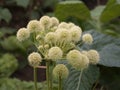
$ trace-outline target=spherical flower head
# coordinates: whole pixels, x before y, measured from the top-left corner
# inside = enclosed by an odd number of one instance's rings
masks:
[[[53,61],[55,61],[62,58],[63,52],[59,47],[53,47],[49,49],[48,54],[48,58],[52,60]]]
[[[58,39],[62,41],[68,41],[66,42],[71,41],[71,36],[68,30],[66,29],[61,28],[60,30],[56,31],[57,33]]]
[[[67,68],[64,64],[58,64],[58,66],[57,64],[53,70],[53,74],[55,78],[57,78],[61,77],[61,79],[67,78],[67,77],[69,73],[68,69]]]
[[[68,29],[69,28],[68,23],[65,22],[61,22],[58,26],[58,28],[63,28]]]
[[[93,40],[92,36],[90,35],[92,34],[84,34],[82,37],[82,41],[87,44],[92,44]]]
[[[57,41],[56,34],[54,32],[50,32],[46,34],[45,38],[45,42],[50,43],[55,43]]]
[[[75,26],[71,28],[70,31],[72,41],[77,42],[79,41],[81,36],[82,32],[81,28],[77,26]]]
[[[44,29],[40,24],[40,22],[36,20],[32,20],[28,23],[27,28],[29,31],[31,33],[43,31]]]
[[[30,36],[30,35],[29,31],[25,28],[20,28],[17,33],[17,38],[19,41],[23,41],[29,38]]]
[[[34,53],[31,53],[28,57],[29,64],[34,67],[40,66],[39,65],[42,60],[42,58],[40,54],[36,52],[32,52]]]
[[[59,21],[56,17],[52,17],[50,18],[51,20],[52,26],[51,24],[52,27],[57,26],[59,25]]]
[[[88,57],[91,64],[97,64],[99,61],[99,57],[100,59],[99,53],[95,50],[89,50],[87,56]]]
[[[43,45],[40,45],[37,47],[39,51],[43,51],[44,48]]]
[[[75,26],[75,24],[71,22],[69,23],[68,24],[69,29]]]
[[[49,44],[46,44],[44,45],[45,49],[49,49]]]
[[[87,67],[89,63],[89,59],[87,58],[88,57],[82,54],[77,50],[71,50],[67,55],[67,59],[70,65],[71,64],[75,69],[79,70],[83,69]]]
[[[51,20],[52,19],[48,16],[42,16],[40,19],[40,23],[45,29],[49,29],[52,23]]]

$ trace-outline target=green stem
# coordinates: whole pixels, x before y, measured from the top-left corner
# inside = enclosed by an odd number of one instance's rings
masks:
[[[46,73],[47,85],[47,90],[50,90],[50,87],[49,89],[50,85],[49,80],[50,80],[49,75],[49,63],[50,62],[46,61],[46,65],[47,69],[46,67]]]
[[[76,90],[79,90],[80,85],[82,76],[83,70],[83,68],[80,73],[78,85]]]
[[[38,68],[34,67],[34,80],[35,90],[38,90],[37,85],[37,69]]]
[[[59,83],[58,90],[62,90],[62,80],[60,75],[59,77]]]
[[[53,88],[52,81],[53,83],[52,78],[52,76],[53,64],[50,69],[50,74],[49,72],[50,78],[50,82],[49,80],[50,86],[50,90],[54,89]]]

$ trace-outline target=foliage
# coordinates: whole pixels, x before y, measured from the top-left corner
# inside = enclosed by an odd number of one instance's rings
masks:
[[[4,78],[0,79],[0,90],[17,90],[15,89],[20,90],[34,90],[34,83],[31,81],[22,81],[18,79],[14,78],[14,79],[7,78]],[[40,82],[42,83],[38,83],[38,90],[46,90],[46,82]],[[57,90],[56,85],[55,83],[53,86],[54,90]]]
[[[0,70],[0,78],[4,77],[8,77],[17,69],[18,65],[18,63],[16,59],[13,55],[9,54],[4,54],[0,59],[0,67],[1,65]]]
[[[85,20],[90,18],[90,13],[88,9],[84,4],[85,3],[83,3],[79,1],[68,1],[64,2],[61,2],[61,3],[57,5],[55,13],[56,17],[57,17],[61,20],[64,20],[69,17],[75,17],[79,19]]]
[[[76,4],[77,2],[82,3],[84,2],[74,1],[70,2],[66,1],[63,2],[58,4],[56,9],[55,12],[55,16],[57,16],[60,20],[65,21],[65,20],[71,22],[71,20],[82,27],[84,31],[85,30],[90,30],[84,33],[91,33],[94,39],[94,42],[92,46],[88,47],[87,45],[83,45],[83,47],[79,49],[87,49],[85,50],[91,49],[95,49],[99,51],[100,55],[100,63],[99,61],[100,68],[99,66],[100,72],[100,77],[96,84],[98,83],[102,86],[101,89],[115,90],[119,90],[120,86],[119,88],[118,82],[120,82],[119,78],[117,75],[120,67],[120,55],[119,57],[120,49],[120,38],[115,38],[120,36],[119,24],[120,26],[120,21],[118,17],[120,16],[120,11],[119,13],[120,7],[120,1],[118,0],[108,0],[107,4],[105,5],[100,5],[95,8],[96,9],[86,11],[85,13],[90,13],[90,18],[86,17],[86,20],[83,21],[84,18],[78,18],[84,15],[85,17],[84,13],[79,14],[79,11],[86,9],[86,7],[78,9],[78,7]],[[73,12],[78,15],[80,16],[78,17],[73,14],[71,15],[72,12]],[[71,84],[70,85],[70,86],[74,85],[75,86],[75,82]],[[76,76],[74,79],[71,79],[72,77],[70,79],[70,81],[75,80]],[[72,9],[74,5],[74,10],[72,11]],[[99,33],[95,31],[95,30],[99,31],[100,32]],[[83,90],[87,90],[86,87],[85,89],[81,89]],[[105,33],[104,34],[100,33],[101,32]],[[66,10],[67,12],[67,17],[66,14]],[[73,88],[75,87],[71,87],[70,89]],[[81,6],[81,8],[83,4],[84,5],[83,3]],[[80,8],[80,3],[79,6]],[[68,19],[71,18],[73,19]],[[87,83],[86,81],[85,84]],[[116,86],[115,88],[113,87]],[[113,37],[114,35],[115,37]]]
[[[93,29],[95,29],[102,32],[113,35],[118,36],[120,36],[118,32],[119,32],[115,27],[119,26],[119,23],[114,24],[114,27],[111,28],[112,25],[111,24],[112,22],[111,21],[116,18],[120,16],[120,11],[119,13],[120,5],[119,0],[109,0],[107,4],[108,5],[102,5],[101,7],[101,5],[90,11],[84,4],[83,2],[75,1],[65,1],[57,5],[57,8],[55,10],[55,16],[59,18],[61,20],[67,20],[71,17],[76,18],[77,22],[79,22],[79,25],[82,26],[83,29],[87,29],[87,30],[95,28]],[[83,19],[87,19],[85,20],[83,22]],[[72,9],[73,7],[74,5],[74,9]],[[70,13],[73,12],[72,14]],[[89,14],[90,12],[90,16]],[[119,20],[118,22],[120,22]],[[87,28],[86,26],[87,24]]]
[[[99,68],[95,66],[91,65],[90,64],[89,68],[88,68],[83,71],[82,78],[79,90],[90,90],[91,89],[93,84],[94,84],[94,81],[95,83],[99,76]],[[80,73],[80,71],[77,71],[71,67],[69,70],[70,72],[68,79],[66,80],[64,86],[64,90],[76,90],[76,88],[78,84],[79,77]]]
[[[120,50],[119,46],[120,48],[120,42],[119,44],[120,40],[120,39],[118,39],[115,37],[109,36],[111,35],[107,35],[100,33],[96,32],[95,30],[93,30],[85,32],[88,33],[88,32],[91,33],[94,39],[94,41],[92,45],[88,48],[88,47],[87,45],[83,45],[83,47],[81,48],[87,49],[91,48],[92,49],[97,49],[95,50],[99,51],[100,55],[100,60],[99,64],[102,65],[110,67],[120,67],[120,61],[119,57],[120,59],[119,52],[120,54]]]
[[[7,23],[11,20],[12,16],[10,12],[7,8],[1,8],[0,6],[0,22],[3,18]]]

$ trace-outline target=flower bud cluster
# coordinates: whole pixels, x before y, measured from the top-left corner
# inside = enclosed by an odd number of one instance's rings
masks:
[[[59,22],[59,20],[55,17],[44,16],[37,20],[32,20],[28,23],[27,28],[22,28],[18,30],[17,35],[17,39],[20,41],[24,41],[28,39],[29,38],[35,45],[38,49],[39,53],[36,53],[34,52],[28,56],[28,60],[31,66],[38,66],[43,58],[54,62],[63,58],[67,59],[68,63],[70,64],[76,69],[80,70],[88,67],[90,63],[93,64],[97,64],[99,60],[99,56],[98,52],[94,50],[84,51],[78,51],[76,48],[77,45],[76,44],[80,42],[80,43],[84,43],[89,45],[93,43],[93,39],[91,34],[87,33],[82,35],[82,29],[78,26],[73,23],[69,22],[70,23],[63,22]],[[66,77],[68,75],[68,71],[64,65],[60,64],[61,65],[58,65],[54,68],[53,73],[55,76],[62,75]],[[31,38],[32,36],[32,40]]]

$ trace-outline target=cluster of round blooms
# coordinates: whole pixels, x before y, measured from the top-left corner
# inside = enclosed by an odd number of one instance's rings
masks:
[[[41,54],[37,53],[34,52],[28,56],[28,59],[31,66],[38,66],[43,58],[47,59],[46,60],[56,61],[59,59],[66,58],[69,63],[70,64],[75,68],[79,70],[83,69],[88,67],[89,63],[93,64],[97,64],[99,60],[99,54],[97,51],[93,50],[85,51],[79,51],[74,49],[76,49],[76,45],[77,43],[81,43],[92,44],[93,40],[92,35],[90,34],[86,34],[82,35],[82,29],[78,26],[73,23],[69,22],[70,23],[63,22],[59,22],[59,20],[55,17],[44,16],[39,19],[41,20],[32,20],[28,23],[27,28],[21,28],[17,33],[17,38],[19,41],[23,41],[28,39],[29,37],[33,37],[34,39],[33,41],[35,45],[40,53]],[[53,73],[56,76],[60,75],[65,76],[69,75],[68,74],[68,71],[64,65],[60,64],[61,65],[58,65],[54,68]],[[34,33],[34,37],[33,35]]]
[[[59,76],[63,79],[67,77],[69,73],[68,69],[67,68],[64,64],[58,64],[58,66],[57,64],[53,70],[53,75],[57,78],[59,78]]]
[[[34,67],[40,66],[39,65],[42,60],[42,58],[40,54],[36,52],[32,52],[34,53],[31,53],[28,57],[29,64]]]
[[[75,50],[71,50],[67,55],[67,59],[70,64],[75,68],[79,70],[86,68],[89,64],[89,60],[87,56],[81,53],[79,52],[81,51]]]

